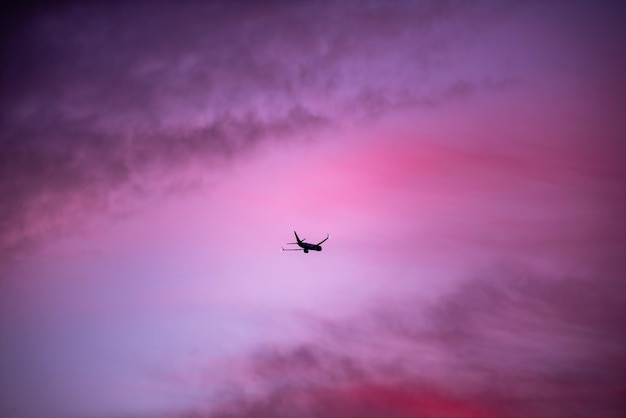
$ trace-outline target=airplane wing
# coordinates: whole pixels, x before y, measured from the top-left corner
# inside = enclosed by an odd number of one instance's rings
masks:
[[[282,251],[303,251],[303,249],[286,249],[282,247],[281,246]]]
[[[315,245],[320,245],[324,242],[329,239],[329,234],[327,234],[327,237],[323,240],[317,244]]]

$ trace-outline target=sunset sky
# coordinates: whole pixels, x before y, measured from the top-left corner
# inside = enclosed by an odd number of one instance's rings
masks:
[[[625,8],[617,1],[371,1],[231,1],[27,2],[2,18],[0,69],[0,416],[47,418],[375,418],[527,418],[622,417],[626,412],[626,47]],[[330,235],[321,252],[280,252],[295,231],[312,244]]]

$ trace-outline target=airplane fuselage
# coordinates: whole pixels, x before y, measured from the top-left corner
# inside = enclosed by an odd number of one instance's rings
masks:
[[[303,248],[305,253],[309,251],[309,250],[318,251],[322,251],[322,247],[319,245],[306,243],[304,242],[298,242],[297,245],[302,248]]]

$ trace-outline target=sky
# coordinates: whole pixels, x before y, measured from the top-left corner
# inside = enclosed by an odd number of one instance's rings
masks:
[[[8,417],[185,418],[374,418],[505,418],[622,417],[626,411],[626,167],[623,162],[626,149],[626,34],[623,5],[616,1],[413,1],[233,1],[25,2],[2,17],[0,83],[0,415]],[[281,252],[295,232],[312,244],[330,235],[321,252]]]

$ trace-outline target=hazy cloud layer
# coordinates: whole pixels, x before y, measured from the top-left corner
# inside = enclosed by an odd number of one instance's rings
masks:
[[[478,31],[474,19],[495,19],[504,7],[478,4],[470,7],[463,2],[371,3],[367,5],[356,2],[291,3],[277,2],[255,5],[245,2],[187,2],[131,2],[115,4],[104,2],[64,2],[23,7],[11,17],[2,42],[2,120],[0,132],[0,192],[5,197],[0,207],[1,252],[6,255],[52,232],[61,232],[74,211],[107,211],[111,192],[125,190],[124,194],[152,188],[158,173],[170,173],[194,162],[205,168],[213,167],[216,158],[230,157],[253,147],[257,142],[279,138],[297,139],[332,123],[346,123],[350,117],[377,117],[398,106],[430,106],[486,88],[505,86],[509,79],[442,80],[432,88],[423,88],[426,81],[451,68],[440,58],[453,47],[451,43]]]
[[[220,408],[194,411],[183,416],[238,417],[419,417],[568,417],[575,415],[594,417],[619,417],[625,410],[626,351],[625,347],[626,289],[622,275],[582,279],[545,277],[526,271],[507,271],[488,277],[470,280],[437,303],[425,308],[411,302],[410,297],[392,307],[387,304],[378,311],[355,322],[327,323],[317,342],[296,347],[262,351],[251,360],[250,376],[238,393]]]

